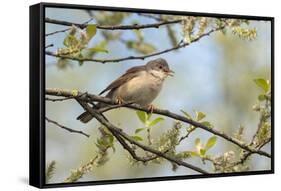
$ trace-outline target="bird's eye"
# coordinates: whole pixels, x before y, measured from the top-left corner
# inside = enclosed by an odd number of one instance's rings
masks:
[[[162,69],[163,68],[160,64],[159,68]]]

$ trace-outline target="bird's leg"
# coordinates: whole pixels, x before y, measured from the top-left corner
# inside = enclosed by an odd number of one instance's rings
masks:
[[[149,112],[149,113],[153,113],[154,109],[156,109],[156,108],[153,104],[149,104],[147,108],[148,108]]]
[[[124,101],[120,96],[117,96],[116,100],[116,104],[121,105],[125,102]]]

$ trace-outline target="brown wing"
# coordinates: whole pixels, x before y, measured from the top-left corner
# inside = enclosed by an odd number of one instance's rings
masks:
[[[143,66],[139,66],[133,67],[126,71],[127,72],[114,81],[103,90],[99,95],[100,95],[107,91],[117,88],[121,85],[128,81],[137,76],[139,71],[141,71],[145,69],[145,68],[144,64]]]

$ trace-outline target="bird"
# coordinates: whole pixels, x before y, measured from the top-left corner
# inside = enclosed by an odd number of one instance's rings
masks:
[[[162,58],[158,58],[148,62],[144,65],[136,66],[129,69],[121,76],[114,81],[105,88],[99,95],[101,95],[108,91],[105,97],[109,98],[116,101],[118,103],[134,103],[144,107],[148,107],[148,109],[153,110],[154,106],[150,103],[157,97],[161,90],[164,80],[169,76],[173,76],[174,72],[170,69],[168,64],[166,60]],[[78,116],[77,119],[84,123],[88,123],[93,117],[89,112],[85,111],[85,112]],[[97,103],[95,109],[99,109],[108,106],[104,103]]]

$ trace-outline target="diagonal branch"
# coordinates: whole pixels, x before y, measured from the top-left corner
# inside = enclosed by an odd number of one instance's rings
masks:
[[[159,109],[155,108],[153,111],[153,113],[165,116],[184,122],[192,125],[201,129],[205,130],[226,140],[232,143],[245,150],[254,154],[258,154],[269,158],[272,156],[268,153],[251,147],[230,136],[229,136],[223,132],[206,126],[200,123],[186,117],[173,113],[168,110]],[[108,98],[95,95],[87,93],[82,93],[78,92],[78,95],[76,98],[82,101],[87,102],[89,103],[94,101],[97,102],[101,102],[112,105],[116,105],[118,104],[114,101]],[[73,96],[73,91],[68,90],[56,89],[46,89],[46,94],[49,95],[67,97]],[[124,105],[118,106],[121,107],[125,107],[137,110],[139,110],[147,112],[152,112],[146,107],[141,107],[140,105],[136,104],[130,104],[128,105]],[[114,107],[113,109],[117,108],[119,107]]]
[[[124,149],[128,151],[133,158],[138,161],[144,162],[144,163],[148,161],[152,160],[158,157],[157,155],[152,157],[141,157],[136,154],[134,149],[129,146],[126,142],[119,134],[114,131],[113,131],[110,129],[109,129],[114,136],[123,147]]]
[[[45,34],[46,37],[49,36],[59,33],[62,33],[70,30],[70,28],[65,28],[67,29],[57,30],[56,31]]]
[[[109,130],[112,134],[118,141],[123,147],[124,149],[128,151],[133,158],[138,161],[144,162],[144,163],[152,160],[158,158],[158,156],[157,155],[149,157],[141,157],[136,154],[134,149],[129,146],[126,142],[119,134],[114,131],[113,132],[110,128]],[[75,100],[84,108],[84,106],[82,102],[78,99]],[[102,113],[102,111],[99,111],[99,113]],[[117,106],[115,105],[110,106],[113,108],[112,106]],[[105,118],[102,114],[101,115]],[[108,107],[110,107],[109,105]]]
[[[143,60],[150,57],[156,56],[173,51],[178,49],[183,48],[191,44],[192,43],[199,41],[202,38],[206,36],[208,36],[214,32],[219,31],[225,28],[226,27],[225,25],[223,26],[212,29],[209,31],[201,35],[194,39],[190,42],[183,43],[181,42],[176,46],[157,52],[150,54],[149,54],[142,56],[130,56],[121,58],[109,59],[101,59],[87,58],[83,58],[75,57],[67,55],[60,55],[56,53],[49,51],[45,51],[45,54],[50,56],[62,58],[66,59],[70,59],[75,61],[84,62],[94,62],[103,63],[116,62],[120,62],[128,60]]]
[[[90,135],[85,133],[82,131],[80,131],[72,129],[60,124],[57,122],[48,118],[49,117],[45,117],[46,121],[55,125],[59,127],[72,133],[77,133],[85,136],[89,138],[90,136]]]
[[[78,101],[86,111],[87,111],[94,117],[103,125],[107,127],[110,131],[116,133],[121,136],[126,140],[135,145],[143,149],[144,150],[154,154],[167,160],[177,164],[178,165],[186,167],[203,174],[209,174],[207,171],[203,170],[200,168],[190,164],[183,161],[178,160],[165,154],[160,151],[156,150],[141,143],[133,139],[128,135],[122,131],[123,130],[119,128],[110,123],[105,117],[97,112],[91,107],[86,103],[77,99]]]

